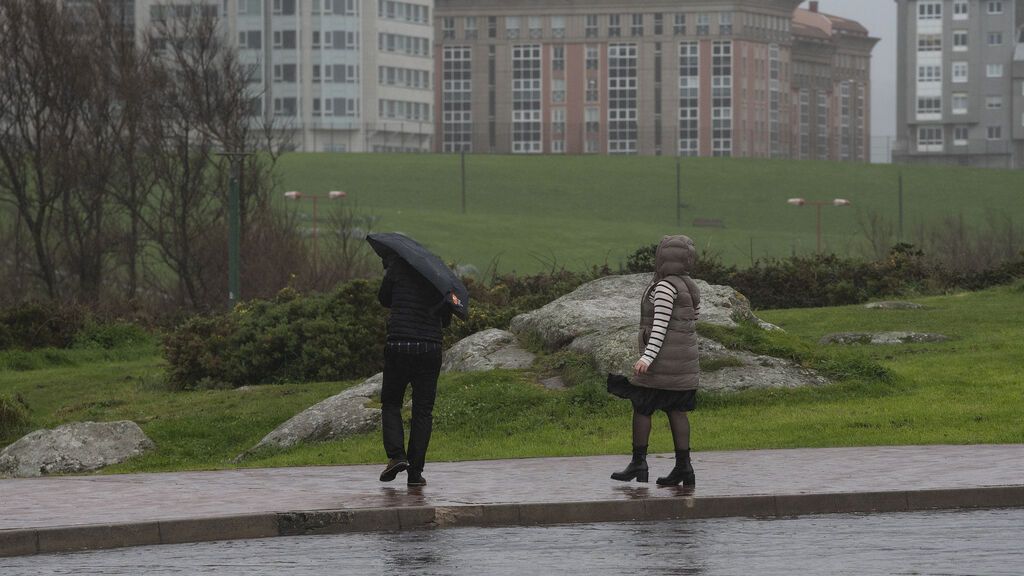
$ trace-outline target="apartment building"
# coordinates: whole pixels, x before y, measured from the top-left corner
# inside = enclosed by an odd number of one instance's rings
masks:
[[[568,0],[436,0],[435,59],[437,113],[435,151],[444,152],[619,154],[868,160],[870,53],[876,41],[857,23],[809,10],[797,10],[800,0],[767,0],[760,2],[709,0],[590,0],[583,2]]]
[[[1011,0],[896,0],[898,5],[898,101],[897,105],[898,141],[895,159],[900,162],[953,164],[1000,168],[1024,168],[1024,48],[1020,32],[1024,13],[1024,2]]]
[[[144,31],[155,20],[175,17],[180,11],[206,10],[220,18],[227,34],[237,48],[242,62],[251,67],[259,109],[295,135],[291,143],[297,151],[373,152],[426,152],[432,150],[434,134],[433,55],[433,0],[135,0],[134,12],[137,30]]]

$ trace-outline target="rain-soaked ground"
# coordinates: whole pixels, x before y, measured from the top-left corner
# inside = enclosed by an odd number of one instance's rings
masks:
[[[249,576],[307,574],[358,575],[401,573],[413,575],[519,575],[582,574],[586,576],[638,573],[649,575],[791,575],[818,574],[841,575],[921,574],[938,575],[1024,575],[1024,509],[861,515],[832,515],[763,520],[742,518],[669,522],[497,528],[457,528],[407,532],[300,537],[135,548],[81,553],[0,559],[0,575],[13,576],[52,574],[148,575],[207,574]]]

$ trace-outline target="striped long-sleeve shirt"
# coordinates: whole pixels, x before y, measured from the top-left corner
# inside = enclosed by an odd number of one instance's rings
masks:
[[[653,324],[646,348],[640,360],[649,366],[653,363],[659,352],[665,339],[675,300],[678,294],[676,288],[669,282],[663,280],[656,285],[649,298],[654,304],[654,315]]]

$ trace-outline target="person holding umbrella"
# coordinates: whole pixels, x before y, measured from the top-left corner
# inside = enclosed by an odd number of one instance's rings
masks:
[[[422,474],[432,430],[432,416],[442,358],[442,330],[449,325],[453,313],[464,319],[468,316],[468,293],[464,285],[438,257],[412,239],[397,233],[368,234],[367,240],[383,261],[385,275],[378,293],[379,303],[390,310],[387,327],[382,388],[381,392],[383,445],[389,460],[379,479],[384,482],[393,481],[401,471],[407,471],[407,485],[423,486],[427,483]],[[404,444],[404,429],[401,414],[406,388],[412,386],[412,419],[407,449]]]

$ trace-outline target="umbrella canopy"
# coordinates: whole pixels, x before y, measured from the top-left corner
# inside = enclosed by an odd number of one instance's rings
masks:
[[[456,315],[464,320],[468,319],[469,301],[468,291],[465,286],[449,267],[436,255],[414,240],[400,233],[372,233],[365,238],[377,254],[383,258],[396,255],[404,260],[423,276],[444,295],[445,301]]]

